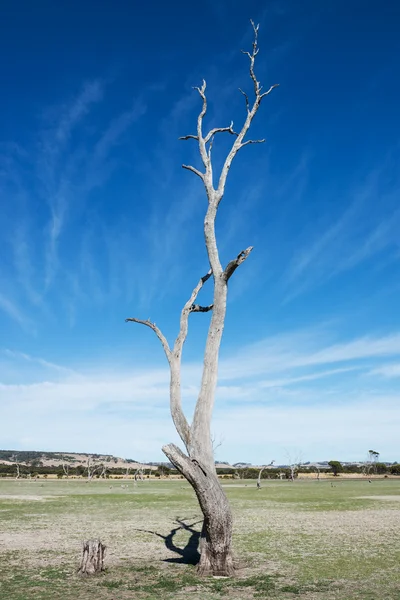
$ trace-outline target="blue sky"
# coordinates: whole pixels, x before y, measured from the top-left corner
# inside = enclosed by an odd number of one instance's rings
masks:
[[[370,447],[380,451],[382,460],[399,460],[400,314],[399,91],[400,5],[393,1],[288,1],[120,2],[43,2],[17,1],[1,8],[0,121],[0,447],[7,448],[111,453],[144,461],[162,460],[161,444],[178,440],[169,416],[167,363],[157,339],[148,329],[124,322],[125,317],[152,318],[172,341],[177,331],[179,312],[195,284],[208,268],[201,227],[207,201],[199,179],[181,168],[182,163],[198,164],[195,142],[178,140],[179,136],[194,133],[200,98],[191,88],[206,78],[209,102],[208,126],[241,125],[246,110],[239,86],[251,93],[248,64],[239,50],[251,47],[250,17],[261,24],[256,72],[263,85],[281,84],[264,102],[251,129],[252,138],[266,138],[266,144],[245,147],[233,165],[217,221],[223,263],[251,244],[255,250],[231,280],[213,428],[216,439],[222,441],[216,458],[261,463],[300,452],[304,460],[364,460]],[[189,415],[193,411],[209,314],[193,314],[184,355],[184,404]],[[217,170],[231,140],[219,136],[213,150]],[[205,286],[202,302],[210,301],[210,290]]]

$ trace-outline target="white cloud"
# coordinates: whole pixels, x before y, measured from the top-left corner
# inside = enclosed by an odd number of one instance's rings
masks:
[[[367,336],[350,341],[336,344],[329,344],[327,332],[320,331],[316,328],[312,331],[297,331],[269,338],[240,350],[238,354],[220,361],[220,379],[239,379],[245,377],[255,377],[264,373],[277,373],[302,368],[356,361],[357,365],[366,359],[375,359],[382,357],[400,355],[400,334],[395,334],[379,337]],[[353,370],[356,365],[352,365]]]
[[[103,96],[103,84],[99,81],[91,81],[84,84],[82,89],[78,96],[69,104],[63,107],[63,112],[55,131],[54,136],[58,143],[65,143],[68,139],[73,129],[82,119],[88,112],[91,104],[99,102]]]
[[[284,449],[295,446],[302,449],[304,459],[362,459],[368,446],[377,446],[386,460],[396,460],[400,414],[397,387],[382,386],[381,374],[389,374],[388,366],[380,367],[376,361],[389,353],[400,354],[400,336],[362,338],[338,345],[328,345],[315,351],[316,344],[322,345],[320,332],[308,333],[308,354],[303,347],[307,332],[288,333],[243,349],[241,354],[221,362],[222,377],[217,392],[212,430],[225,439],[218,456],[232,461],[245,460],[264,463],[266,454],[284,462]],[[113,371],[109,360],[107,370],[98,365],[89,371],[76,373],[51,361],[33,357],[21,352],[7,351],[2,354],[17,364],[31,364],[42,370],[42,377],[22,384],[16,369],[14,379],[0,385],[0,401],[5,432],[15,430],[14,441],[16,446],[107,452],[147,460],[162,458],[159,449],[162,443],[176,440],[169,413],[169,373],[167,367]],[[190,416],[195,403],[201,364],[193,363],[184,367],[182,386],[183,403],[186,413]],[[343,362],[343,367],[322,370],[319,365]],[[369,357],[376,371],[371,372],[371,364],[358,364],[354,362]],[[0,364],[0,375],[5,372],[6,366]],[[18,432],[14,426],[18,419]]]
[[[21,310],[17,305],[17,304],[5,296],[4,294],[0,293],[0,309],[4,311],[7,315],[17,322],[24,329],[31,329],[31,323],[29,319]]]
[[[378,375],[389,378],[395,378],[400,377],[400,363],[395,363],[393,364],[387,364],[375,369],[371,370],[370,374],[373,375]]]
[[[297,243],[293,253],[293,257],[286,270],[283,281],[287,293],[285,301],[289,301],[298,295],[346,271],[353,269],[362,263],[376,257],[390,255],[394,258],[399,246],[398,233],[400,222],[400,212],[397,208],[397,201],[400,182],[397,171],[397,160],[388,155],[380,164],[364,177],[358,176],[362,183],[353,186],[350,192],[345,191],[339,201],[335,199],[330,214],[326,209],[323,218],[325,224],[330,215],[331,222],[326,226],[314,219],[303,236],[306,240]],[[341,206],[345,206],[341,213],[337,214]],[[325,195],[330,199],[328,190]]]

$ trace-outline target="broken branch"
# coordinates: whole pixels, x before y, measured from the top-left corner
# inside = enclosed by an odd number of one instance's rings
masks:
[[[182,136],[177,139],[182,140],[194,139],[197,140],[199,139],[198,136],[194,135],[189,134],[191,135]]]
[[[193,304],[190,309],[190,312],[207,312],[213,309],[213,304],[206,306],[202,306],[194,304]]]
[[[233,260],[229,262],[224,272],[224,278],[227,282],[234,272],[238,267],[241,264],[246,260],[253,249],[253,247],[251,246],[246,249],[240,252],[237,257]]]

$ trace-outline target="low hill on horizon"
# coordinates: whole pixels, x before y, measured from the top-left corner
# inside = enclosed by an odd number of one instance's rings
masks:
[[[14,464],[17,462],[22,465],[34,467],[47,466],[62,467],[63,464],[67,464],[71,467],[86,466],[89,459],[94,463],[100,463],[113,468],[137,468],[144,464],[149,468],[156,470],[158,466],[145,463],[141,463],[133,459],[126,459],[107,454],[85,453],[62,452],[29,451],[9,450],[0,450],[0,463],[5,464]]]

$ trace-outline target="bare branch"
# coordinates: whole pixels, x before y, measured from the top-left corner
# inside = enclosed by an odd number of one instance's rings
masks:
[[[182,136],[177,139],[182,140],[194,139],[197,140],[199,139],[198,136],[194,135],[185,135],[187,136]]]
[[[180,361],[183,345],[187,337],[188,327],[188,317],[191,312],[206,312],[212,308],[207,307],[193,308],[198,306],[194,304],[200,290],[204,284],[212,275],[212,270],[210,269],[200,280],[192,292],[191,296],[184,306],[181,312],[180,326],[180,330],[175,342],[174,349],[174,357],[179,357]],[[200,310],[201,308],[205,308],[207,310]]]
[[[251,21],[254,33],[254,38],[252,48],[252,52],[242,51],[242,53],[248,56],[250,62],[249,71],[254,87],[255,98],[251,108],[248,96],[241,88],[240,92],[244,95],[246,103],[247,115],[246,119],[241,130],[232,146],[230,151],[227,156],[221,172],[217,190],[217,205],[220,202],[224,194],[225,187],[227,176],[233,160],[240,149],[249,144],[254,143],[261,143],[265,140],[255,140],[244,142],[243,141],[249,129],[253,119],[259,109],[262,99],[270,93],[278,84],[272,85],[267,92],[261,93],[262,87],[256,77],[254,69],[255,59],[259,51],[258,46],[258,33],[259,25],[255,25],[253,21]]]
[[[193,304],[190,309],[190,312],[200,312],[205,313],[203,312],[208,312],[213,309],[213,304],[206,306],[202,306],[194,304]]]
[[[216,441],[216,436],[217,435],[213,434],[211,436],[211,441],[214,454],[216,450],[221,446],[222,446],[224,440],[222,439],[224,438],[220,438],[219,442]]]
[[[240,252],[237,257],[233,260],[229,262],[224,272],[225,281],[228,281],[234,272],[238,267],[241,264],[246,260],[253,249],[253,247],[251,246],[246,249]]]
[[[202,173],[194,167],[189,165],[182,165],[182,168],[191,171],[201,178],[204,182],[204,174]]]
[[[261,489],[261,476],[264,470],[274,464],[275,460],[272,460],[268,465],[264,465],[260,468],[257,481],[257,489]]]
[[[124,322],[133,322],[141,324],[146,326],[150,328],[155,332],[163,347],[165,353],[169,362],[170,362],[171,358],[171,350],[167,340],[155,323],[152,323],[149,319],[145,320],[141,320],[136,318],[127,318]]]
[[[262,98],[270,94],[274,88],[279,87],[280,84],[274,84],[270,86],[269,90],[261,94],[260,98]],[[261,88],[260,89],[261,91]]]
[[[266,140],[264,139],[260,139],[262,140],[247,140],[246,142],[242,143],[240,147],[242,148],[243,147],[250,144],[256,144],[265,143]]]
[[[212,129],[206,136],[204,139],[204,143],[208,143],[213,136],[217,133],[227,132],[231,134],[232,135],[238,136],[238,133],[233,130],[233,122],[232,120],[229,127],[217,128]]]
[[[171,372],[170,385],[170,407],[172,418],[178,433],[187,448],[189,448],[191,430],[186,418],[182,410],[181,395],[180,370],[183,346],[187,336],[188,328],[188,319],[190,312],[202,312],[199,310],[193,309],[195,301],[200,290],[206,281],[211,277],[212,272],[211,269],[200,279],[197,285],[192,292],[191,296],[184,306],[181,312],[180,325],[180,329],[174,345],[173,351],[170,355],[170,368]]]
[[[201,87],[195,87],[203,101],[202,108],[197,121],[197,134],[199,143],[199,147],[200,153],[202,160],[207,172],[211,172],[210,171],[211,164],[207,153],[205,141],[203,137],[202,131],[202,127],[203,119],[206,113],[207,109],[207,101],[205,93],[206,87],[206,82],[204,79]]]
[[[242,53],[248,55],[250,62],[250,76],[253,81],[254,85],[254,89],[256,97],[260,94],[260,82],[258,82],[254,72],[254,66],[255,58],[259,52],[258,45],[258,35],[259,25],[256,26],[251,19],[251,24],[253,28],[254,33],[253,48],[252,53],[242,50]]]
[[[177,469],[180,473],[184,474],[185,478],[190,482],[195,480],[197,470],[194,464],[189,457],[184,454],[175,444],[169,444],[162,447],[162,450],[166,455],[170,461]]]

